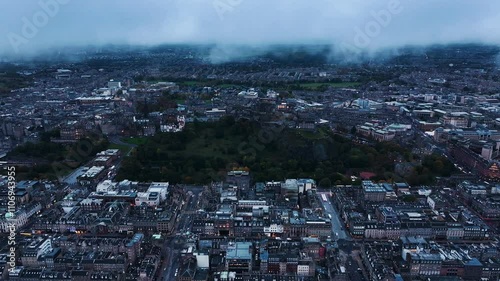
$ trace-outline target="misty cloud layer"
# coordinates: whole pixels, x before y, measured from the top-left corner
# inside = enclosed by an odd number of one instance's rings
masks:
[[[243,45],[253,47],[256,53],[271,44],[331,44],[338,53],[353,52],[373,53],[383,49],[394,49],[409,45],[423,46],[433,44],[462,43],[480,43],[500,45],[500,1],[492,0],[339,0],[145,0],[139,1],[63,0],[16,1],[0,0],[2,8],[0,14],[0,55],[28,55],[52,48],[75,46],[114,44],[151,45],[170,43],[206,43],[218,45],[213,54],[214,60],[239,56],[238,49],[230,46]]]

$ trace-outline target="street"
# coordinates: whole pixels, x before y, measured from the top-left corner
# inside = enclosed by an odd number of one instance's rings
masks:
[[[191,194],[189,200],[188,200],[178,216],[174,230],[165,240],[164,245],[165,257],[161,269],[161,273],[165,281],[176,279],[176,273],[179,266],[179,254],[187,237],[187,232],[191,231],[193,220],[192,214],[197,211],[200,194],[204,188],[200,186],[184,186],[184,190]]]
[[[115,144],[119,145],[126,146],[130,147],[130,149],[127,154],[122,156],[129,156],[133,148],[138,147],[136,146],[138,145],[134,144],[123,142],[119,136],[113,136],[108,138],[109,142]]]
[[[328,199],[330,199],[330,193],[331,192],[318,192],[317,195],[319,199],[322,203],[326,214],[332,215],[331,216],[332,231],[334,236],[335,237],[340,240],[351,240],[351,238],[346,232],[342,222],[340,221],[340,217],[338,213],[332,205],[330,201],[330,200],[326,202],[322,200],[321,195],[324,194],[326,195]]]

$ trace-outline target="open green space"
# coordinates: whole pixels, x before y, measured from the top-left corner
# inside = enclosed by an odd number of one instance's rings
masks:
[[[314,82],[297,81],[283,82],[229,82],[224,80],[210,79],[188,80],[171,79],[167,77],[161,78],[155,77],[151,77],[147,80],[151,82],[160,81],[173,81],[182,87],[206,87],[229,88],[245,89],[248,88],[267,88],[282,91],[302,90],[319,91],[324,91],[331,87],[338,88],[354,88],[360,86],[363,82],[350,82],[336,81]]]
[[[221,81],[213,80],[187,80],[179,82],[179,85],[183,86],[198,87],[209,87],[228,88],[241,88],[245,86],[241,84],[227,83],[221,83]]]
[[[259,86],[264,87],[268,87],[273,88],[279,90],[289,90],[293,89],[302,90],[325,90],[330,87],[339,88],[350,88],[357,87],[363,83],[359,82],[317,82],[295,83],[276,83],[272,85],[251,85],[228,83],[221,84],[217,81],[197,81],[194,80],[190,81],[183,81],[178,84],[188,86],[195,86],[199,87],[208,86],[212,86],[222,88],[246,88]]]
[[[118,144],[110,143],[108,147],[108,149],[118,149],[120,150],[122,155],[127,155],[133,147],[126,145],[122,145]]]
[[[190,86],[203,86],[204,84],[204,82],[192,80],[193,81],[183,81],[180,83],[181,85]]]
[[[358,86],[362,84],[359,82],[326,82],[324,83],[303,83],[299,84],[301,88],[302,87],[309,90],[319,90],[326,87],[326,88],[330,87],[339,88],[353,88]]]
[[[121,141],[125,143],[136,145],[142,145],[147,143],[148,139],[147,137],[130,137],[128,138],[122,138]]]

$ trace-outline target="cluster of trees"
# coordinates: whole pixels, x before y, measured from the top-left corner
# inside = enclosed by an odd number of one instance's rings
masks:
[[[174,94],[164,93],[161,97],[152,101],[150,100],[138,101],[136,104],[136,110],[141,113],[146,117],[149,113],[159,111],[163,111],[170,108],[176,108],[177,104],[176,100],[182,98],[181,94]]]
[[[351,178],[344,175],[355,175],[362,171],[371,171],[383,178],[394,171],[394,163],[409,151],[393,143],[379,143],[374,146],[353,144],[352,141],[334,134],[327,128],[306,134],[294,129],[267,130],[254,123],[247,121],[236,121],[232,118],[227,118],[218,122],[189,124],[183,132],[159,134],[149,139],[147,143],[138,147],[131,157],[124,159],[121,169],[118,174],[118,179],[145,180],[163,180],[175,183],[205,183],[223,178],[226,171],[232,167],[249,167],[255,181],[280,180],[287,178],[312,178],[318,181],[320,185],[343,184],[351,183]],[[266,140],[262,140],[262,135],[267,135]]]
[[[433,154],[427,156],[422,159],[421,164],[416,166],[413,170],[412,174],[409,176],[407,178],[408,183],[412,185],[425,185],[432,184],[436,177],[449,177],[456,169],[452,162],[451,162],[446,158],[440,155]]]
[[[40,142],[35,143],[31,142],[28,142],[22,145],[18,146],[7,155],[11,158],[24,159],[30,159],[41,160],[42,162],[46,162],[63,161],[66,150],[66,148],[63,144],[51,142],[51,138],[56,138],[60,137],[60,132],[58,129],[40,133]]]
[[[99,152],[106,149],[110,145],[107,140],[102,138],[82,139],[75,143],[68,144],[56,143],[50,141],[51,138],[60,136],[58,131],[49,131],[41,134],[40,141],[36,143],[28,142],[16,148],[7,154],[7,158],[12,160],[25,161],[29,161],[35,164],[30,167],[20,167],[17,171],[17,175],[19,179],[56,179],[56,171],[52,168],[56,165],[62,164],[70,168],[75,168],[90,160]]]
[[[57,161],[63,161],[65,152],[65,148],[61,143],[43,142],[36,143],[30,142],[29,142],[17,147],[12,151],[8,155],[8,157],[20,158],[29,159],[35,158],[36,159],[42,159],[50,162]]]
[[[0,95],[10,93],[11,90],[26,87],[31,81],[30,79],[17,73],[19,69],[18,67],[8,64],[0,64]]]
[[[225,172],[230,164],[235,163],[242,159],[238,153],[238,145],[251,135],[254,131],[253,124],[244,121],[236,123],[234,119],[230,117],[219,122],[207,123],[202,124],[197,122],[187,125],[184,131],[176,133],[162,133],[148,139],[147,143],[136,148],[130,157],[124,159],[117,177],[119,179],[131,179],[143,181],[154,180],[165,180],[175,183],[207,183],[213,180],[219,180],[223,178]]]

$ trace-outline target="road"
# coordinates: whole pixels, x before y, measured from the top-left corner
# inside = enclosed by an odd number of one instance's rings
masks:
[[[368,275],[365,270],[362,263],[359,250],[356,250],[351,252],[347,260],[346,266],[346,270],[351,281],[362,281],[367,280],[364,278],[368,276]]]
[[[131,148],[125,156],[129,156],[133,148],[137,147],[137,145],[129,143],[123,142],[120,137],[121,136],[112,136],[108,138],[109,142],[115,144],[120,145],[127,146]]]
[[[174,267],[169,265],[177,260],[172,258],[174,255],[173,249],[169,247],[167,247],[163,250],[165,251],[164,258],[165,256],[162,266],[161,271],[160,271],[162,275],[164,280],[169,280],[168,278],[172,276],[172,269]],[[170,241],[166,244],[171,244],[173,240],[174,239],[169,239]],[[175,280],[175,277],[174,279],[171,280]]]
[[[332,231],[336,238],[340,240],[352,240],[352,239],[346,232],[342,222],[340,221],[340,217],[338,213],[334,207],[332,205],[330,200],[326,202],[322,201],[321,194],[324,194],[330,199],[330,193],[328,192],[318,192],[317,195],[320,201],[323,205],[326,214],[330,214],[331,216]]]
[[[191,231],[193,220],[193,214],[198,208],[198,204],[200,195],[204,188],[200,186],[183,186],[184,190],[193,193],[185,204],[181,212],[177,217],[173,233],[165,239],[164,246],[164,250],[165,258],[161,269],[163,280],[167,281],[176,279],[176,273],[179,266],[179,254],[183,247],[184,243],[188,236],[187,233]]]

